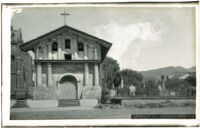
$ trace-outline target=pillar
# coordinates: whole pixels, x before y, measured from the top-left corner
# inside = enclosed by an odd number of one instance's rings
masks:
[[[94,80],[95,86],[99,86],[99,68],[97,63],[95,63],[94,66],[94,77],[95,75]],[[94,51],[94,59],[97,60],[97,46],[95,46]]]
[[[84,74],[85,78],[84,76],[85,80],[84,78],[85,84],[85,86],[88,86],[89,76],[89,67],[88,63],[85,63],[84,67],[86,68],[84,68],[85,70]]]
[[[38,63],[36,64],[37,72],[36,76],[37,80],[37,86],[42,86],[42,67],[41,63]]]
[[[36,46],[34,49],[34,59],[37,60],[38,58],[39,50]]]
[[[95,86],[99,86],[99,68],[97,63],[95,63],[94,66],[94,80]]]
[[[52,86],[52,65],[53,64],[49,63],[47,65],[47,86],[50,87]]]
[[[60,60],[62,59],[62,39],[60,38],[58,38],[58,50],[57,59]]]
[[[78,45],[77,47],[78,43],[77,45],[77,39],[72,39],[72,43],[70,44],[74,45],[74,59],[75,61],[78,57],[78,52],[77,54],[78,50]]]
[[[84,60],[88,60],[88,48],[87,43],[84,43]]]
[[[47,46],[48,44],[48,60],[51,60],[52,58],[52,43],[48,43]]]
[[[84,65],[85,69],[85,86],[88,86],[89,76],[89,67],[88,63],[85,63],[85,67]],[[87,48],[87,44],[85,42],[84,44],[84,60],[88,60]]]
[[[46,45],[43,45],[42,48],[42,52],[43,50],[42,55],[43,53],[42,58],[43,59],[47,59],[46,56],[47,58],[47,54]]]
[[[94,51],[94,59],[97,60],[98,58],[98,56],[97,53],[98,55],[97,50],[97,46],[95,46]]]
[[[75,43],[73,43],[73,41],[75,39],[70,39],[71,51],[72,60],[75,60],[75,45],[74,47]]]
[[[88,63],[85,63],[85,86],[88,86],[89,76],[89,67]],[[88,60],[88,56],[87,52],[88,50],[87,49],[87,45],[88,44],[84,43],[84,60]]]

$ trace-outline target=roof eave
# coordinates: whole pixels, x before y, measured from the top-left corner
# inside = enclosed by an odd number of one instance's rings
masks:
[[[94,36],[86,33],[82,31],[76,29],[69,26],[62,26],[45,34],[43,34],[43,35],[33,39],[25,43],[20,45],[20,46],[22,49],[27,51],[32,49],[33,48],[29,48],[33,46],[31,44],[35,42],[35,41],[40,39],[44,37],[57,31],[58,31],[63,28],[67,28],[72,29],[72,30],[82,34],[90,37],[96,40],[98,40],[102,43],[101,44],[109,48],[111,47],[112,43],[109,42]]]

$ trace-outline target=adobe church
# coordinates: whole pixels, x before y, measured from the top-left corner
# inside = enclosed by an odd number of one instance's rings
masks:
[[[65,99],[100,99],[101,95],[102,85],[102,73],[101,64],[105,57],[112,44],[108,42],[66,25],[40,36],[21,45],[20,48],[25,51],[33,51],[34,55],[33,62],[34,60],[34,67],[33,74],[36,76],[34,80],[35,85],[32,89],[32,98],[35,100],[41,100],[54,99],[58,100]]]

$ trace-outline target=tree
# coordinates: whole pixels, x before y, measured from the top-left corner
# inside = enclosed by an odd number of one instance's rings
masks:
[[[169,76],[166,75],[166,80],[169,80]]]
[[[165,79],[164,75],[161,75],[161,80],[163,81]]]
[[[140,85],[141,85],[143,78],[142,74],[136,71],[129,69],[123,69],[125,70],[121,70],[120,72],[122,79],[123,77],[124,82],[124,86],[128,88],[129,86],[133,84],[134,85],[136,85],[136,87]]]
[[[176,93],[180,96],[188,96],[188,90],[191,90],[192,86],[195,87],[196,85],[196,79],[195,75],[191,75],[189,76],[185,79],[183,79],[173,78],[166,81],[166,87],[169,91],[173,91],[178,92]]]
[[[186,85],[185,89],[186,87],[188,94],[187,96],[196,96],[196,74],[192,74],[188,76],[183,82],[188,83],[184,85]]]
[[[121,76],[122,78],[121,73],[119,70],[116,74],[116,75],[114,79],[114,83],[115,87],[119,87],[121,83]]]
[[[145,91],[146,89],[145,93],[146,91],[147,96],[158,96],[159,95],[159,91],[158,87],[154,81],[150,80],[146,82],[146,86]]]
[[[196,76],[195,75],[191,75],[189,76],[185,79],[190,85],[195,87],[196,85]]]
[[[171,91],[176,91],[180,88],[181,87],[179,86],[183,84],[182,80],[181,80],[177,78],[172,78],[174,79],[170,79],[166,81],[166,89],[170,90]]]
[[[119,65],[117,61],[117,60],[114,59],[110,57],[106,57],[103,62],[102,67],[102,68],[104,75],[105,84],[106,84],[108,89],[112,89],[112,85],[114,84],[114,81],[118,72],[120,69]]]
[[[129,69],[125,69],[120,71],[116,74],[115,80],[114,78],[114,83],[115,87],[118,87],[120,85],[121,81],[121,79],[123,79],[124,85],[123,90],[122,88],[123,92],[123,96],[128,96],[129,92],[129,86],[134,85],[136,86],[136,92],[138,95],[137,91],[139,91],[139,93],[142,89],[141,90],[143,77],[142,74],[136,71]]]

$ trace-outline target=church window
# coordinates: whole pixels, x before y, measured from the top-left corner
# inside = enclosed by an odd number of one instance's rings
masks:
[[[58,46],[57,42],[53,42],[52,49],[52,51],[57,51],[58,47]]]
[[[79,42],[78,45],[78,51],[84,51],[84,47],[82,42]]]
[[[70,49],[71,48],[70,39],[65,39],[65,49]]]
[[[71,54],[65,54],[64,57],[65,55],[65,60],[71,60],[72,58]]]

